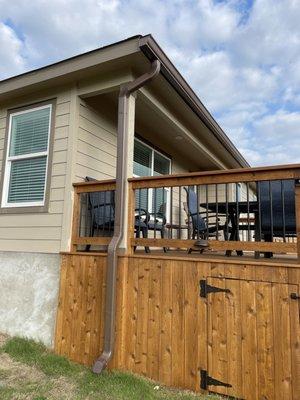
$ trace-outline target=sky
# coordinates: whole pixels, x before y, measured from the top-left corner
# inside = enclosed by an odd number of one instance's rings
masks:
[[[252,166],[294,163],[300,162],[300,0],[197,0],[0,0],[0,80],[138,34],[152,34],[226,133]]]

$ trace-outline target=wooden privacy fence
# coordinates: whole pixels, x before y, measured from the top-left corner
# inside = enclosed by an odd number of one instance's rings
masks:
[[[277,263],[273,261],[242,261],[228,259],[221,262],[212,258],[200,259],[196,257],[187,259],[169,256],[162,259],[154,255],[135,255],[128,257],[121,257],[119,263],[118,278],[116,328],[116,348],[110,367],[136,372],[168,385],[199,391],[208,391],[248,400],[300,400],[300,329],[299,300],[300,268],[294,263]],[[76,253],[63,255],[55,346],[55,351],[85,365],[92,365],[102,349],[103,335],[106,264],[106,255]]]

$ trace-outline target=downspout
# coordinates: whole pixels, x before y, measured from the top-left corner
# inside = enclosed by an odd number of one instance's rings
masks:
[[[156,60],[152,62],[150,71],[142,75],[133,81],[121,86],[119,94],[118,109],[117,149],[116,187],[115,194],[115,211],[114,234],[108,247],[107,262],[106,296],[105,315],[104,349],[102,353],[95,362],[93,366],[93,372],[98,374],[102,372],[106,367],[113,354],[115,337],[115,317],[116,295],[116,286],[118,255],[117,253],[120,242],[124,239],[124,224],[128,207],[124,207],[124,201],[126,197],[127,183],[128,152],[126,147],[129,138],[128,131],[128,116],[129,98],[133,93],[156,77],[160,71],[160,62]]]

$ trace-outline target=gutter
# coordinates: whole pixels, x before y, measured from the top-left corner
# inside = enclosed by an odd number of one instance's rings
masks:
[[[118,256],[117,252],[120,244],[124,237],[124,232],[127,208],[125,209],[124,205],[127,193],[127,179],[128,153],[127,149],[128,137],[128,118],[129,98],[140,88],[148,83],[159,74],[161,65],[157,59],[152,62],[150,71],[142,75],[133,81],[121,86],[119,95],[118,110],[117,158],[116,180],[115,201],[115,213],[114,234],[108,247],[107,262],[106,298],[105,311],[105,321],[104,348],[102,354],[98,357],[93,366],[93,372],[99,374],[105,369],[113,354],[115,338],[115,318],[116,296],[116,284],[117,274]]]
[[[139,38],[139,48],[150,61],[157,59],[161,61],[161,73],[164,77],[184,100],[213,134],[215,137],[221,144],[232,156],[241,167],[251,167],[246,160],[237,149],[226,134],[212,116],[186,81],[174,66],[165,53],[153,38],[151,35],[147,35]]]

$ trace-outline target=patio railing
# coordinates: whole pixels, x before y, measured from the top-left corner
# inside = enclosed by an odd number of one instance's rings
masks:
[[[235,251],[240,255],[245,251],[256,252],[257,257],[261,251],[268,257],[273,253],[297,253],[297,235],[300,231],[299,217],[300,205],[299,201],[300,191],[299,179],[300,175],[300,166],[296,165],[286,166],[182,174],[174,176],[162,176],[130,179],[134,200],[134,209],[148,211],[148,224],[149,228],[147,238],[142,238],[139,231],[135,228],[135,235],[131,234],[131,246],[145,246],[154,248],[199,250],[207,248],[218,251],[224,251],[228,255]],[[135,211],[135,218],[139,218],[139,212]]]
[[[74,183],[74,201],[73,212],[72,235],[71,243],[72,251],[81,250],[89,250],[91,246],[98,246],[102,247],[108,245],[113,234],[114,226],[114,204],[115,180],[107,180],[103,181],[98,181]]]
[[[177,175],[135,178],[129,179],[129,210],[128,253],[132,252],[137,248],[149,250],[157,248],[166,251],[178,249],[201,250],[208,249],[229,254],[234,251],[241,255],[245,252],[255,252],[257,257],[260,252],[269,257],[272,253],[299,254],[299,244],[297,240],[300,230],[300,165],[284,166],[181,174]],[[115,180],[74,183],[74,207],[72,237],[72,250],[89,250],[91,245],[105,249],[111,239],[114,227],[114,202]]]

